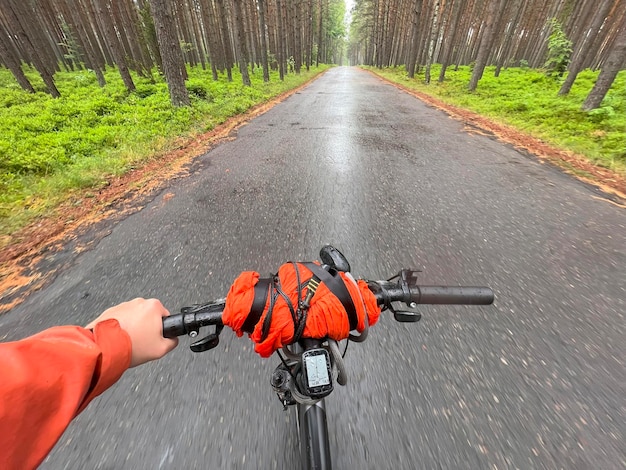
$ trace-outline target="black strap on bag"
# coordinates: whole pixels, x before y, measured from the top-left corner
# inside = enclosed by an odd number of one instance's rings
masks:
[[[294,324],[294,336],[297,340],[301,337],[306,321],[307,315],[300,308],[294,309],[289,298],[281,289],[278,275],[271,278],[260,278],[254,288],[254,299],[249,313],[242,327],[243,332],[252,333],[263,314],[268,297],[270,294],[270,305],[262,329],[262,341],[266,338],[270,327],[273,308],[277,297],[282,296],[285,300],[290,310]],[[300,263],[305,266],[314,274],[314,278],[310,279],[308,283],[312,282],[315,278],[326,285],[341,303],[347,314],[351,331],[356,329],[358,325],[358,316],[351,296],[342,278],[335,269],[328,271],[316,263],[308,262]],[[300,291],[299,272],[295,264],[298,283],[298,298],[301,299]]]
[[[314,273],[314,275],[320,279],[338,299],[342,304],[347,314],[351,331],[356,329],[358,324],[358,318],[352,298],[346,286],[342,277],[332,268],[330,272],[326,270],[319,265],[311,262],[301,263]]]
[[[254,298],[251,309],[242,327],[242,330],[247,333],[252,333],[256,325],[259,321],[262,315],[267,299],[271,278],[260,278],[254,288]]]

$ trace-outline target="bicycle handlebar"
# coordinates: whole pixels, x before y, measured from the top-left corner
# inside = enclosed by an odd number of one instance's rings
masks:
[[[194,307],[189,307],[182,309],[180,314],[175,314],[163,318],[163,337],[170,338],[190,334],[194,336],[201,327],[213,325],[222,326],[222,313],[225,305],[225,301],[216,301],[216,302]]]
[[[488,305],[492,303],[494,299],[493,291],[489,287],[467,286],[409,286],[408,291],[405,287],[395,284],[388,287],[388,281],[378,281],[374,282],[370,281],[368,285],[376,297],[379,305],[388,306],[389,303],[399,301],[408,304],[414,303],[419,304],[475,305]]]
[[[489,287],[465,286],[418,286],[415,282],[415,271],[403,270],[397,277],[397,281],[390,280],[386,281],[368,281],[368,286],[376,297],[378,304],[393,311],[391,307],[391,302],[402,302],[408,305],[417,304],[480,305],[490,305],[494,300],[494,293]],[[180,314],[172,315],[163,319],[163,336],[169,338],[188,334],[195,336],[200,327],[212,325],[222,326],[222,314],[225,304],[225,300],[220,300],[215,302],[182,309]]]

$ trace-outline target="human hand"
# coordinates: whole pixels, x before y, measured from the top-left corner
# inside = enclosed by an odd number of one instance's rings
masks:
[[[92,328],[98,323],[110,319],[115,319],[119,322],[120,326],[130,336],[132,347],[131,361],[130,368],[162,357],[177,346],[179,338],[163,338],[162,318],[170,314],[158,299],[148,299],[138,298],[131,301],[122,303],[107,310],[85,327]]]

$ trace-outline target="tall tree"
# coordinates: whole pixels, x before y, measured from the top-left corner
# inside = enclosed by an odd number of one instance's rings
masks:
[[[500,22],[503,29],[502,32],[503,37],[496,63],[495,77],[499,77],[502,68],[509,59],[514,45],[513,37],[517,29],[517,26],[521,18],[524,14],[526,7],[530,4],[525,0],[514,0],[505,5],[506,10]]]
[[[498,16],[501,6],[501,0],[488,0],[488,4],[486,14],[487,15],[484,27],[483,35],[480,44],[477,57],[468,88],[471,91],[475,91],[479,80],[481,79],[491,51],[493,47],[494,25],[498,18]],[[507,0],[502,0],[503,2]]]
[[[276,0],[276,19],[277,51],[276,55],[278,64],[280,80],[283,80],[286,73],[286,63],[287,59],[286,54],[286,37],[285,32],[286,30],[283,5],[282,0]]]
[[[150,9],[150,3],[146,0],[138,0],[139,11],[139,15],[141,23],[141,28],[144,44],[153,60],[156,64],[157,68],[162,72],[163,68],[162,60],[158,45],[156,30]]]
[[[429,41],[428,50],[427,61],[425,69],[425,82],[430,84],[431,76],[430,72],[431,70],[431,66],[433,62],[433,57],[435,50],[435,44],[437,40],[439,31],[439,12],[440,2],[439,0],[435,0],[435,3],[433,7],[433,11],[431,27],[431,32]]]
[[[461,1],[457,0],[453,2],[453,6],[451,9],[451,17],[449,21],[449,31],[444,38],[443,47],[440,63],[441,63],[440,73],[438,79],[439,83],[445,81],[445,75],[447,68],[451,61],[452,54],[455,46],[458,41],[460,36],[459,32],[463,30],[459,26],[462,18],[461,7]]]
[[[234,59],[232,43],[230,37],[230,32],[228,24],[228,14],[224,0],[216,0],[216,12],[219,18],[222,46],[226,63],[226,69],[228,81],[232,81],[232,70]]]
[[[419,31],[420,19],[420,15],[422,7],[422,0],[416,0],[412,9],[411,22],[412,26],[411,31],[411,43],[408,54],[406,65],[407,74],[410,79],[414,77],[420,38]]]
[[[41,45],[32,42],[37,36],[34,32],[42,27],[37,24],[31,24],[34,20],[33,12],[28,10],[28,5],[18,0],[9,0],[5,11],[8,21],[12,25],[14,33],[19,40],[21,45],[27,53],[29,58],[35,66],[44,82],[49,93],[54,97],[59,97],[60,93],[55,85],[53,77],[54,70],[50,68],[47,58],[43,55],[45,51],[41,49]]]
[[[94,50],[92,36],[88,31],[89,23],[87,18],[85,9],[80,7],[78,8],[69,0],[61,0],[59,6],[64,17],[76,33],[76,40],[79,45],[82,57],[87,68],[93,71],[97,78],[99,86],[104,87],[106,82],[103,72],[104,68],[104,60],[100,52]]]
[[[294,22],[294,65],[296,74],[300,74],[301,70],[302,62],[302,27],[301,23],[302,7],[302,0],[298,0],[293,4]]]
[[[235,20],[233,25],[234,27],[235,48],[239,59],[239,67],[242,77],[242,81],[245,86],[251,86],[250,77],[248,71],[248,56],[246,44],[244,20],[240,1],[234,0],[232,3],[234,12]]]
[[[325,10],[324,7],[325,0],[318,0],[318,26],[317,35],[318,33],[317,49],[316,66],[318,66],[322,56],[323,31],[323,18]]]
[[[119,41],[117,32],[113,23],[109,0],[95,0],[96,8],[98,12],[98,19],[100,20],[104,30],[104,39],[112,54],[121,76],[126,89],[131,92],[135,90],[135,86],[129,71],[124,51]]]
[[[560,95],[564,95],[568,94],[578,74],[582,69],[587,60],[587,55],[591,49],[590,46],[598,34],[600,29],[605,22],[608,13],[614,1],[612,0],[601,0],[599,6],[594,14],[592,23],[587,30],[587,34],[582,35],[582,41],[578,44],[577,51],[573,59],[568,68],[568,74],[558,93]]]
[[[265,0],[258,0],[258,9],[259,13],[258,17],[259,25],[260,40],[261,54],[261,60],[263,71],[263,76],[264,82],[269,82],[268,52],[268,48],[266,36],[266,29],[267,29],[265,17]]]
[[[19,61],[15,56],[13,51],[8,47],[9,39],[1,23],[0,25],[0,61],[7,66],[20,86],[26,91],[33,93],[35,93],[33,86],[25,75],[22,69]]]
[[[218,69],[224,71],[224,61],[223,52],[220,45],[219,31],[216,25],[216,20],[212,2],[208,4],[204,2],[198,3],[206,36],[205,40],[210,62],[213,80],[218,81]]]
[[[186,70],[175,26],[167,0],[150,0],[150,5],[163,64],[163,71],[167,81],[172,105],[177,107],[190,105],[190,100],[185,84]]]
[[[587,97],[582,107],[583,110],[588,111],[599,107],[614,81],[617,74],[626,62],[626,21],[624,21],[614,42],[613,47],[603,67],[593,88]]]

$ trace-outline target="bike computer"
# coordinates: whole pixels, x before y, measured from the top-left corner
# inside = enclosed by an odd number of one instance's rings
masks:
[[[329,352],[325,349],[321,348],[306,350],[302,355],[303,373],[303,379],[304,393],[313,398],[322,398],[328,395],[332,392],[333,388],[331,376],[331,365]]]

